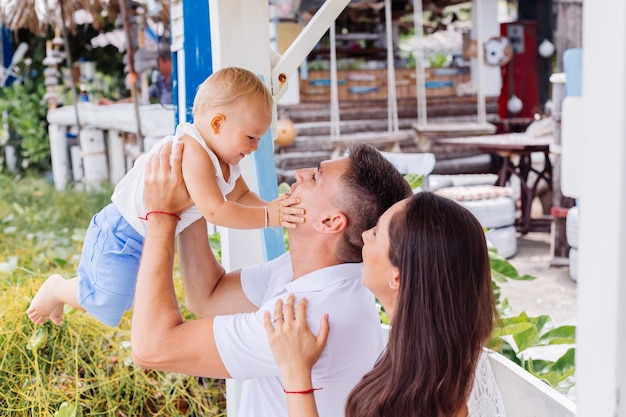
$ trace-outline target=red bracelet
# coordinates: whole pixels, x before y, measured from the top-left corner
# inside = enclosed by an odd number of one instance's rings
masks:
[[[149,215],[154,214],[159,214],[168,215],[174,217],[178,220],[181,220],[181,217],[178,215],[174,213],[167,212],[161,211],[151,211],[147,213],[146,213],[145,217],[138,217],[139,219],[144,220],[148,220]]]
[[[300,391],[288,391],[285,389],[283,390],[285,394],[309,394],[314,393],[314,391],[320,390],[324,388],[311,388],[306,390]]]

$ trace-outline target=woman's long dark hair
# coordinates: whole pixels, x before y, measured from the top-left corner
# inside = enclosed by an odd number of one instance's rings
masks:
[[[484,232],[479,222],[469,211],[453,201],[429,192],[421,192],[410,198],[404,210],[396,214],[390,223],[390,257],[392,264],[400,269],[400,287],[387,349],[375,366],[353,390],[347,402],[346,417],[443,417],[454,416],[465,404],[473,383],[474,372],[484,341],[490,336],[496,311],[490,275],[490,267]]]

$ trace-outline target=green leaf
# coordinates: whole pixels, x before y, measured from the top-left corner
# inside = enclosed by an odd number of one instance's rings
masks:
[[[570,348],[559,358],[554,362],[551,368],[552,371],[563,374],[569,374],[570,372],[574,372],[575,366],[575,348]]]
[[[516,335],[527,331],[532,328],[537,328],[534,324],[526,322],[519,323],[514,323],[494,328],[494,334],[498,335],[499,337],[503,336],[512,335]]]
[[[515,333],[511,333],[518,348],[518,353],[526,349],[535,345],[539,337],[541,330],[549,320],[549,316],[529,317],[523,311],[519,316],[502,319],[502,326],[506,329],[511,325],[510,329],[516,331]]]
[[[291,188],[289,184],[285,182],[283,182],[278,185],[278,193],[279,195],[283,195],[288,192],[289,192]]]
[[[63,402],[58,410],[55,412],[54,417],[76,417],[76,406],[74,405],[68,405],[67,402]]]
[[[537,279],[530,275],[520,275],[516,268],[505,258],[498,254],[497,251],[490,250],[489,252],[490,264],[492,273],[492,277],[501,282],[507,282],[508,279],[519,280],[532,280]]]
[[[535,374],[539,374],[546,373],[550,372],[552,366],[554,362],[549,360],[533,359],[531,358],[526,361],[525,366],[532,368],[528,370]]]
[[[545,333],[538,339],[537,344],[539,346],[562,344],[575,344],[575,338],[576,330],[575,326],[569,325],[565,325],[551,330]]]
[[[497,351],[504,356],[515,363],[521,366],[521,361],[519,357],[518,357],[514,348],[507,341],[503,340],[502,339],[502,344],[500,348]]]
[[[39,326],[31,337],[30,342],[30,348],[35,351],[41,349],[45,346],[48,339],[48,326]]]
[[[415,189],[421,187],[423,183],[423,176],[417,174],[411,173],[404,175],[405,180],[409,183],[411,189]]]
[[[555,368],[555,362],[528,359],[523,365],[523,366],[529,373],[553,387],[558,387],[565,381],[570,379],[573,377],[575,370],[572,363],[572,367],[562,369],[558,367]]]
[[[496,256],[490,255],[494,252],[490,252],[489,262],[491,266],[491,272],[492,276],[496,276],[501,282],[506,282],[508,278],[518,281],[531,281],[537,279],[531,275],[526,274],[520,275],[515,268],[509,261],[499,255]]]
[[[530,347],[533,347],[538,339],[539,335],[539,330],[536,326],[532,326],[525,331],[514,334],[513,338],[518,348],[518,353],[523,351]]]

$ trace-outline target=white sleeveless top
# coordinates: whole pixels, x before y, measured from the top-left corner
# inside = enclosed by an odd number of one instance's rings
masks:
[[[474,380],[474,384],[467,402],[468,412],[468,417],[505,417],[506,415],[502,398],[496,383],[495,377],[490,365],[487,351],[483,350],[479,359],[475,373]]]
[[[224,196],[232,192],[241,173],[239,165],[229,165],[230,177],[228,181],[224,179],[217,156],[209,149],[197,129],[191,123],[181,123],[177,127],[174,135],[167,136],[152,147],[149,152],[139,157],[132,168],[116,186],[111,199],[113,203],[128,223],[139,233],[144,237],[146,233],[146,222],[138,218],[145,216],[147,211],[144,199],[144,169],[149,156],[159,150],[165,143],[178,141],[182,136],[187,135],[196,140],[208,154],[214,164],[216,180],[218,186]],[[194,205],[180,215],[182,220],[177,223],[176,233],[179,233],[202,216],[198,208]]]

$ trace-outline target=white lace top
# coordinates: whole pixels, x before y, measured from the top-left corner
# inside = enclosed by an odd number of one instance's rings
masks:
[[[500,391],[497,386],[493,372],[490,365],[487,351],[483,351],[479,359],[475,373],[474,384],[467,402],[468,412],[468,417],[505,417],[506,415],[503,402]]]

